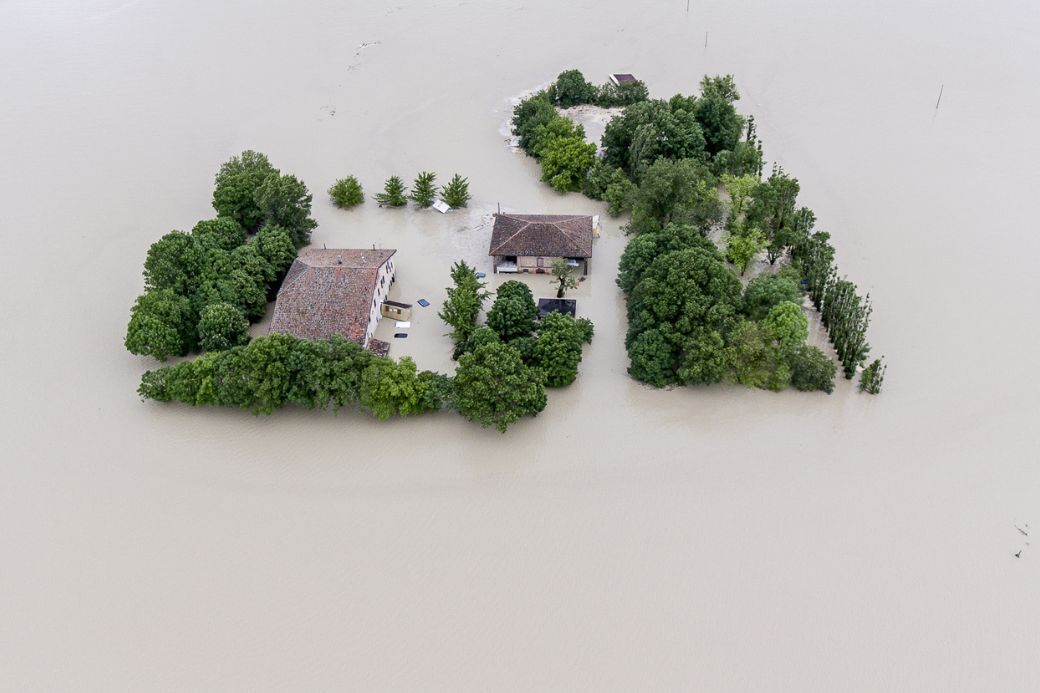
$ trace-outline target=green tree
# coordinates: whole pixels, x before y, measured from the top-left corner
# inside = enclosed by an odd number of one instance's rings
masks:
[[[803,345],[808,335],[808,320],[800,306],[792,302],[781,302],[770,309],[766,317],[762,322],[762,327],[765,333],[774,340],[783,355],[793,354],[797,348]]]
[[[150,246],[144,265],[145,286],[149,289],[168,289],[178,294],[186,296],[194,292],[198,285],[202,264],[202,253],[193,235],[178,231],[171,231]]]
[[[610,216],[615,217],[632,210],[638,190],[637,186],[618,170],[614,179],[608,184],[603,198],[608,204],[607,212]]]
[[[463,208],[467,206],[471,197],[468,186],[468,179],[455,174],[442,191],[444,202],[454,208]]]
[[[696,327],[705,326],[724,331],[741,303],[741,286],[739,281],[724,265],[716,252],[700,248],[691,248],[667,253],[654,260],[639,283],[630,294],[629,309],[630,328],[636,332],[666,324],[680,335],[691,334]]]
[[[559,137],[549,140],[542,150],[542,180],[549,183],[556,191],[563,192],[580,190],[583,182],[595,159],[596,146],[576,137]]]
[[[715,77],[704,76],[700,82],[702,98],[719,98],[729,103],[732,103],[740,99],[740,96],[735,83],[733,76],[728,74],[723,76],[713,76]]]
[[[729,371],[724,338],[720,330],[703,327],[694,329],[690,335],[683,338],[678,346],[680,355],[676,376],[678,382],[685,385],[706,385],[721,382]]]
[[[702,163],[691,159],[675,161],[662,158],[650,165],[642,176],[634,202],[631,229],[637,232],[657,230],[671,222],[691,224],[705,230],[721,219],[721,205],[718,199],[715,178]]]
[[[658,387],[663,387],[675,381],[675,373],[677,358],[676,347],[658,329],[654,328],[637,333],[638,335],[627,348],[630,361],[628,372],[634,379]]]
[[[248,341],[248,331],[249,323],[238,308],[228,303],[217,303],[206,306],[201,310],[198,325],[199,345],[203,351],[220,351],[244,344]]]
[[[705,149],[711,156],[723,151],[731,151],[736,148],[744,128],[744,120],[737,112],[732,103],[740,98],[731,75],[720,77],[706,77],[701,81],[702,96],[696,103],[694,110],[697,121],[701,126],[705,140]]]
[[[792,373],[791,382],[794,387],[801,391],[823,391],[829,394],[833,392],[836,366],[821,350],[813,346],[801,345],[794,354],[791,360],[791,369]]]
[[[417,175],[410,193],[410,198],[421,208],[426,208],[432,205],[436,197],[437,187],[435,184],[435,174],[431,172],[425,171]]]
[[[245,243],[247,238],[246,230],[233,217],[218,217],[214,219],[199,221],[193,229],[191,235],[200,245],[206,248],[217,248],[225,250],[231,250]]]
[[[802,293],[797,283],[791,277],[774,274],[764,274],[753,279],[748,283],[744,296],[744,311],[751,320],[763,320],[774,306],[783,302],[789,302],[800,304],[802,300]]]
[[[887,368],[882,359],[876,359],[862,371],[859,384],[860,391],[875,395],[880,393],[884,379],[885,371]]]
[[[257,200],[257,191],[268,177],[278,175],[278,170],[273,167],[265,155],[251,150],[246,150],[223,164],[216,176],[213,197],[213,206],[220,216],[232,218],[248,231],[255,231],[266,218]]]
[[[766,239],[758,229],[753,228],[742,234],[730,234],[727,245],[726,258],[740,269],[741,277],[745,273],[748,267],[754,259],[764,248],[766,244]]]
[[[584,75],[577,68],[560,73],[556,81],[549,89],[549,98],[562,108],[569,108],[575,105],[593,103],[597,96],[597,88],[585,79]]]
[[[557,284],[557,298],[564,298],[566,290],[576,288],[578,284],[576,280],[571,276],[571,269],[563,258],[555,258],[552,263],[551,272]]]
[[[722,183],[730,198],[731,208],[730,217],[734,222],[734,229],[739,228],[738,222],[743,212],[745,203],[757,189],[758,181],[754,176],[748,175],[735,176],[727,173],[722,176]]]
[[[646,101],[649,97],[649,92],[645,84],[641,81],[623,83],[618,86],[610,82],[598,87],[595,102],[599,106],[607,108],[612,107],[625,106],[642,101]]]
[[[582,324],[568,315],[552,311],[539,321],[538,336],[534,346],[533,361],[544,375],[546,387],[559,387],[571,384],[577,378],[577,369],[582,357],[582,346],[586,336],[591,340],[592,323]]]
[[[617,284],[627,295],[641,281],[647,270],[658,257],[672,251],[699,248],[711,254],[717,254],[715,244],[691,225],[672,223],[655,232],[641,233],[631,238],[620,259]]]
[[[646,167],[661,157],[672,160],[689,159],[701,160],[704,154],[705,142],[704,134],[695,116],[696,100],[676,97],[670,101],[656,100],[644,101],[627,106],[622,113],[607,124],[602,140],[607,164],[621,168],[634,180],[640,183]]]
[[[544,156],[550,146],[556,139],[567,138],[585,141],[585,134],[583,126],[575,123],[564,117],[557,115],[546,122],[535,126],[531,134],[531,148],[533,156],[540,158]]]
[[[533,134],[539,126],[546,124],[558,116],[556,109],[545,91],[541,91],[530,96],[522,101],[515,107],[512,122],[512,132],[519,137],[519,145],[529,155],[534,155],[534,147],[537,141]]]
[[[376,195],[377,201],[381,207],[403,207],[408,203],[404,193],[405,191],[402,180],[397,176],[392,176],[386,181],[383,192]]]
[[[488,295],[485,289],[486,285],[477,278],[475,270],[462,260],[453,264],[451,275],[454,286],[447,288],[447,297],[438,315],[452,330],[450,334],[456,345],[457,350],[464,344],[476,328],[477,319],[484,302]]]
[[[345,178],[337,180],[330,188],[328,192],[335,205],[340,208],[351,208],[361,204],[364,200],[363,188],[358,180],[355,176],[351,175]]]
[[[253,241],[256,251],[268,264],[273,272],[273,278],[279,278],[283,277],[297,256],[297,250],[288,230],[278,226],[264,226],[257,234]]]
[[[422,413],[434,408],[428,381],[419,377],[415,363],[409,357],[403,357],[400,361],[378,358],[371,361],[361,374],[359,400],[362,407],[370,412],[378,419],[384,420],[394,416],[406,416]]]
[[[163,362],[170,357],[184,355],[194,348],[196,339],[195,326],[195,316],[189,299],[167,288],[147,291],[137,299],[133,307],[124,343],[129,352],[134,354],[151,356]]]
[[[726,349],[726,356],[735,381],[746,386],[777,391],[783,390],[790,383],[791,375],[790,368],[772,337],[759,324],[743,321],[736,326],[730,335]]]
[[[504,342],[518,337],[529,336],[534,329],[534,324],[538,311],[529,288],[524,283],[514,280],[509,280],[500,286],[495,301],[487,315],[487,324]]]
[[[310,217],[312,198],[305,185],[293,175],[273,175],[266,178],[257,191],[256,196],[257,205],[263,216],[264,224],[284,227],[289,232],[295,245],[299,248],[309,244],[311,231],[317,226],[316,222]]]
[[[500,343],[490,343],[477,347],[473,352],[460,356],[454,380],[454,406],[461,415],[486,427],[493,426],[501,432],[524,416],[534,416],[543,410],[547,402],[541,373],[536,370],[524,365],[520,353],[513,347]]]

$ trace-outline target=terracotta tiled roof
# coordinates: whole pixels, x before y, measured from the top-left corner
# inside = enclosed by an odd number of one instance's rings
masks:
[[[592,254],[593,229],[591,216],[571,215],[498,214],[495,220],[489,252],[490,256],[528,256],[589,258]]]
[[[271,331],[285,333],[304,339],[326,339],[335,333],[359,343],[364,343],[380,268],[397,252],[393,249],[364,250],[348,249],[307,249],[300,253],[289,270],[278,293]]]

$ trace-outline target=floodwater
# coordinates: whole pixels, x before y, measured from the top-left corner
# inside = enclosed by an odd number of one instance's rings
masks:
[[[3,311],[0,500],[0,681],[10,690],[982,690],[1040,690],[1040,472],[1036,214],[1040,5],[1022,0],[988,3],[783,1],[598,2],[138,2],[123,0],[7,0],[0,5],[0,207]],[[612,278],[625,239],[607,218],[578,307],[597,324],[577,385],[552,393],[545,413],[499,436],[448,414],[381,423],[357,415],[286,411],[267,417],[139,402],[134,389],[151,361],[126,354],[121,342],[147,246],[163,233],[208,216],[212,177],[222,161],[247,147],[260,150],[315,191],[316,244],[398,247],[399,297],[433,301],[392,349],[429,369],[451,367],[436,312],[453,258],[486,268],[487,219],[493,210],[601,213],[598,202],[556,194],[537,181],[537,167],[502,142],[510,99],[572,66],[601,82],[609,71],[635,72],[659,97],[694,90],[702,74],[733,72],[768,153],[802,181],[802,199],[834,235],[841,269],[874,297],[871,343],[890,363],[884,394],[870,399],[843,381],[833,396],[723,388],[653,391],[625,378],[624,311]],[[475,198],[468,213],[333,209],[322,192],[338,177],[354,172],[372,195],[389,174],[411,177],[424,168],[469,176]]]

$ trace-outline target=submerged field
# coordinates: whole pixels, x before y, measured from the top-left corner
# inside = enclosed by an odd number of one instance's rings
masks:
[[[1040,249],[1029,211],[1040,97],[1022,86],[1036,82],[1038,10],[1022,1],[984,9],[911,3],[704,4],[639,7],[626,3],[314,4],[39,3],[17,0],[0,8],[3,149],[5,334],[0,361],[4,447],[0,488],[4,680],[19,689],[208,688],[935,690],[1031,690],[1040,686],[1035,651],[1040,557],[1027,534],[1040,525],[1035,351],[1037,274],[1012,265]],[[633,71],[658,95],[694,91],[702,74],[734,73],[767,152],[802,182],[802,197],[834,239],[842,269],[873,295],[872,342],[891,364],[883,395],[870,399],[840,377],[833,396],[720,387],[658,391],[626,377],[624,302],[613,280],[625,237],[606,215],[589,277],[574,294],[597,328],[575,385],[551,393],[547,410],[500,435],[445,414],[389,422],[288,410],[261,419],[242,412],[142,404],[134,393],[141,373],[155,362],[125,354],[121,342],[146,248],[162,234],[209,216],[208,194],[218,164],[244,148],[261,149],[315,192],[316,245],[397,248],[399,299],[433,301],[391,351],[432,370],[450,370],[450,341],[436,315],[452,260],[466,259],[491,276],[487,248],[493,210],[602,214],[603,205],[575,194],[562,197],[538,181],[537,165],[503,142],[508,99],[572,66],[600,82],[609,71]],[[474,199],[466,212],[334,208],[320,191],[352,172],[372,195],[392,173],[409,180],[422,169],[469,176]]]

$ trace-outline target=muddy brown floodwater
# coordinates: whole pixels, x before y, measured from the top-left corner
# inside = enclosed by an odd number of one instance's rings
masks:
[[[1039,341],[1036,215],[1040,6],[1033,2],[837,2],[820,0],[655,2],[440,2],[7,0],[0,5],[0,204],[3,316],[0,411],[0,681],[10,690],[1040,690],[1040,547],[1029,543],[1040,523],[1037,345]],[[694,91],[703,73],[733,73],[768,154],[802,181],[802,199],[834,235],[841,268],[875,300],[870,342],[890,363],[883,396],[863,397],[843,380],[833,396],[723,388],[654,391],[625,378],[624,307],[613,281],[624,238],[607,218],[578,307],[597,324],[576,385],[553,393],[545,413],[499,436],[448,414],[381,423],[356,415],[285,411],[269,417],[140,402],[134,390],[151,361],[128,355],[120,344],[148,244],[209,215],[212,178],[220,163],[245,148],[259,149],[315,191],[316,244],[398,247],[399,297],[432,301],[392,350],[438,370],[452,365],[436,312],[453,258],[484,268],[492,210],[602,213],[601,204],[542,186],[534,162],[509,150],[499,129],[515,96],[572,66],[600,82],[613,71],[634,72],[659,96]],[[392,173],[408,179],[425,168],[470,177],[475,203],[461,214],[380,210],[370,197]],[[371,200],[355,212],[336,211],[321,191],[348,172],[361,177]]]

